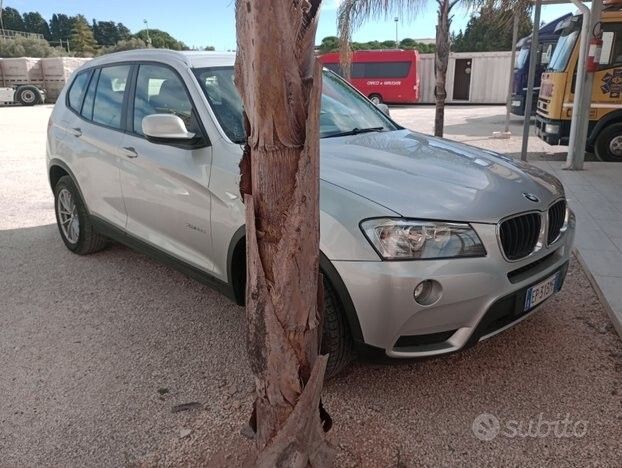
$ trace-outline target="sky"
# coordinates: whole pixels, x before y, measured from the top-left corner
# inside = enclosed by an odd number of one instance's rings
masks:
[[[22,13],[30,11],[38,11],[49,20],[53,13],[64,13],[69,15],[82,14],[89,20],[96,19],[102,21],[112,20],[123,23],[134,32],[144,28],[144,19],[148,20],[149,27],[165,30],[189,46],[213,46],[218,50],[235,50],[234,0],[23,0],[4,0],[4,6],[16,8]],[[405,18],[401,19],[398,25],[398,36],[400,40],[406,37],[417,39],[434,37],[436,20],[435,2],[428,1],[429,7],[422,10],[415,19]],[[373,40],[395,40],[395,29],[394,14],[386,20],[370,21],[355,32],[353,40],[362,42]],[[339,0],[324,0],[317,37],[318,44],[324,36],[336,35],[336,12]],[[569,12],[574,12],[575,8],[571,4],[544,6],[542,12],[542,21],[550,21]],[[454,16],[452,29],[457,32],[465,27],[469,17],[468,11],[458,9]]]

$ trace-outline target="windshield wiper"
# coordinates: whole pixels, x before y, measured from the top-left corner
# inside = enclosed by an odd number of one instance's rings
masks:
[[[325,138],[339,137],[346,136],[357,135],[365,133],[380,132],[386,129],[382,126],[381,126],[380,127],[360,128],[353,128],[352,130],[341,132],[333,133],[325,136]]]

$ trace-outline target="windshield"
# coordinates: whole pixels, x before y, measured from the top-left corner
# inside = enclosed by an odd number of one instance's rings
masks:
[[[530,50],[529,48],[524,48],[519,51],[517,57],[516,55],[515,70],[520,70],[524,68],[528,61]]]
[[[548,71],[557,72],[563,72],[566,68],[571,55],[580,32],[580,20],[572,23],[566,28],[564,30],[558,41],[550,61]]]
[[[323,89],[320,119],[320,137],[325,138],[358,133],[368,131],[388,131],[398,129],[391,121],[370,102],[359,94],[340,78],[331,72],[325,71],[323,75]],[[234,83],[234,67],[214,67],[208,68],[195,69],[195,74],[220,125],[231,141],[242,145],[246,140],[242,114],[242,102]]]

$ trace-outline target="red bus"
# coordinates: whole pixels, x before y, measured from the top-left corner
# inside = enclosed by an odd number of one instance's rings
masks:
[[[353,52],[351,79],[351,84],[375,103],[416,103],[419,99],[419,78],[418,74],[419,56],[418,52],[413,50],[370,50]],[[341,70],[339,53],[330,53],[318,57],[322,64],[327,68],[341,75]]]

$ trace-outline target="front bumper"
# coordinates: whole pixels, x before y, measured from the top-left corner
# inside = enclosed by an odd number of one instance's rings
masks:
[[[562,145],[568,145],[570,129],[570,121],[555,120],[546,118],[540,115],[536,115],[536,130],[538,137],[548,144],[553,146]],[[555,129],[555,131],[551,131],[551,127]]]
[[[573,215],[566,231],[556,243],[521,261],[509,262],[504,259],[498,246],[496,225],[473,224],[488,252],[487,257],[441,260],[392,262],[384,261],[366,262],[333,261],[352,299],[365,345],[381,349],[390,357],[401,358],[426,357],[454,352],[495,334],[526,318],[534,309],[525,312],[521,309],[528,288],[560,271],[562,283],[565,276],[574,240],[575,221]],[[430,306],[419,305],[414,299],[414,289],[422,280],[436,280],[442,287],[442,295],[436,303]]]
[[[526,94],[513,94],[511,104],[511,113],[515,115],[521,116],[525,116],[526,106]],[[538,90],[535,90],[532,97],[532,107],[531,114],[532,116],[536,114],[538,97]]]
[[[513,94],[511,104],[511,113],[520,116],[524,116],[525,112],[525,96],[521,95]]]

